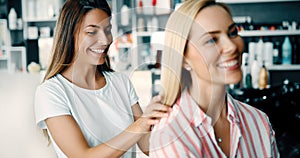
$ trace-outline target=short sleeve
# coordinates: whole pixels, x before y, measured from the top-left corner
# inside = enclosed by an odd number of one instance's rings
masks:
[[[128,87],[129,91],[130,103],[131,106],[135,105],[138,101],[139,98],[138,97],[135,90],[133,85],[131,81],[128,79]]]
[[[35,114],[36,124],[37,122],[38,127],[43,128],[41,129],[46,129],[45,119],[56,116],[65,115],[69,115],[71,114],[69,109],[67,103],[64,93],[65,93],[57,87],[53,86],[47,86],[42,84],[38,87],[37,87],[34,100]]]
[[[139,98],[131,81],[127,75],[120,73],[118,73],[118,75],[122,81],[123,83],[126,87],[126,91],[128,92],[130,104],[132,106],[136,104],[138,102]],[[121,83],[117,83],[119,84]],[[122,85],[118,85],[120,86]]]

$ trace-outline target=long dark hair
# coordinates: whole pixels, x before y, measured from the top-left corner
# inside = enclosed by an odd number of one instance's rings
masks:
[[[54,76],[59,73],[61,73],[67,69],[71,64],[75,57],[74,55],[75,49],[75,41],[74,37],[81,23],[83,18],[86,14],[86,13],[95,8],[100,9],[107,13],[110,18],[111,14],[111,10],[110,7],[106,1],[107,0],[67,0],[64,4],[62,8],[57,22],[55,31],[50,63],[44,78],[46,80]],[[110,66],[109,56],[106,56],[106,63],[97,66],[97,70],[101,75],[105,71],[113,71]]]

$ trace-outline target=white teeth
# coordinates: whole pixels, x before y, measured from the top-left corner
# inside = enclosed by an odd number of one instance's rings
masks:
[[[102,53],[106,50],[102,49],[91,49],[92,52],[98,53]]]
[[[236,65],[238,62],[237,60],[232,60],[228,62],[226,62],[219,64],[219,67],[226,68]]]

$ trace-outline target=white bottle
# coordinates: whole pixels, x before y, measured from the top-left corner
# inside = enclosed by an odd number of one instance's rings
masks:
[[[158,31],[159,27],[158,20],[156,16],[153,16],[152,19],[152,31]]]
[[[262,37],[260,37],[259,40],[256,45],[256,57],[258,62],[261,67],[262,64],[263,59],[264,61],[264,43]]]
[[[291,64],[292,48],[292,46],[288,36],[286,36],[282,45],[282,64]]]
[[[271,42],[265,42],[264,45],[264,53],[263,51],[264,55],[264,63],[266,67],[268,67],[272,65],[273,65],[273,43]]]
[[[248,64],[248,65],[252,65],[253,62],[255,57],[256,51],[256,44],[258,43],[254,42],[249,42],[248,47],[249,51]]]
[[[128,9],[127,5],[123,5],[121,9],[121,23],[124,27],[125,26],[129,25],[129,7]]]
[[[144,19],[140,17],[139,19],[138,17],[138,29],[136,29],[140,32],[146,31],[145,30]]]
[[[11,9],[8,16],[9,24],[9,28],[10,30],[14,30],[17,29],[17,14],[14,8],[11,8]]]
[[[252,83],[252,87],[255,89],[259,88],[258,87],[259,76],[260,70],[261,68],[259,63],[257,59],[257,56],[255,56],[254,60],[251,67],[251,71]]]

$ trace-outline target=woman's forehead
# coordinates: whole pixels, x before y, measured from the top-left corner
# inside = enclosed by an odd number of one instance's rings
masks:
[[[233,22],[231,17],[229,13],[223,8],[219,6],[210,6],[201,10],[196,16],[193,22],[193,23],[190,34],[192,37],[195,33],[196,34],[199,36],[199,34],[204,34],[208,32],[217,32],[228,28],[232,23]]]
[[[83,27],[90,25],[100,25],[98,26],[105,25],[110,25],[110,18],[107,14],[107,13],[100,9],[93,9],[87,13],[83,18],[83,24],[82,22],[83,26],[82,24]]]

